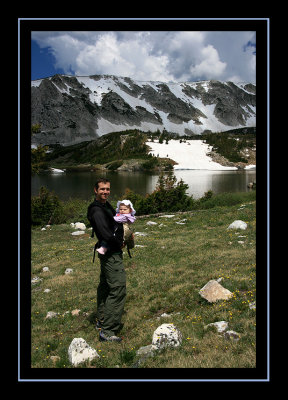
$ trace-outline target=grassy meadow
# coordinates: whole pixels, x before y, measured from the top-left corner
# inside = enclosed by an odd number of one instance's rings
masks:
[[[127,295],[123,320],[124,326],[120,334],[124,340],[120,343],[100,343],[98,332],[95,328],[96,294],[99,280],[99,261],[96,255],[94,265],[92,261],[95,239],[91,238],[91,231],[87,229],[84,235],[72,236],[73,228],[68,224],[53,225],[43,232],[39,226],[32,229],[32,278],[39,277],[39,282],[31,285],[32,296],[31,325],[31,368],[74,368],[68,360],[68,348],[74,337],[83,338],[101,357],[80,365],[76,368],[131,368],[136,362],[136,350],[151,343],[154,330],[163,323],[173,323],[183,334],[182,346],[175,348],[167,348],[141,363],[139,368],[256,368],[256,311],[249,308],[249,303],[256,301],[256,201],[251,199],[235,205],[199,210],[178,214],[171,218],[160,216],[139,217],[132,228],[136,231],[147,235],[135,235],[135,247],[131,252],[131,260],[124,248],[124,264],[127,276]],[[222,277],[221,285],[233,292],[231,300],[209,303],[197,293],[208,281]],[[237,342],[227,340],[213,328],[204,328],[208,323],[225,320],[230,324],[228,329],[238,332],[242,338]],[[226,229],[235,220],[243,220],[249,225],[245,231]],[[59,313],[54,318],[46,319],[48,311]],[[72,274],[65,274],[66,268],[73,268]],[[147,225],[148,221],[155,221],[158,225]],[[173,314],[168,317],[160,317],[162,313]],[[43,272],[43,267],[49,267],[49,272]],[[50,292],[43,291],[50,288]]]

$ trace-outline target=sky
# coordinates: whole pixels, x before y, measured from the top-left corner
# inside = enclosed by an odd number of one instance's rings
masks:
[[[31,81],[51,76],[57,73],[62,74],[85,76],[99,74],[117,75],[143,81],[180,82],[208,80],[212,79],[226,81],[256,83],[256,32],[249,31],[90,31],[32,31],[31,38]]]

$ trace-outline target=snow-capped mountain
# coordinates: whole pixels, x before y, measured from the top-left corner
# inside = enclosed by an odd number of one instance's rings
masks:
[[[56,75],[31,82],[32,110],[31,125],[41,124],[41,132],[32,135],[32,144],[50,144],[54,143],[71,144],[94,139],[107,133],[131,129],[138,129],[144,131],[166,131],[180,134],[201,134],[205,131],[225,131],[233,128],[252,127],[256,126],[256,85],[249,83],[238,83],[217,81],[213,80],[197,82],[167,83],[152,81],[136,81],[126,77],[119,77],[108,75],[78,76]]]

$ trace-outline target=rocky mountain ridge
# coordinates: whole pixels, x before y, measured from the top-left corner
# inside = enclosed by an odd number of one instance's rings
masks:
[[[249,83],[222,82],[213,80],[197,82],[170,83],[147,81],[135,81],[130,78],[107,75],[77,76],[55,75],[54,76],[31,82],[31,125],[41,125],[40,131],[32,135],[32,144],[50,144],[59,143],[65,145],[93,140],[107,133],[132,129],[139,129],[143,131],[165,131],[177,133],[181,135],[190,134],[201,134],[208,131],[220,132],[236,128],[251,127],[256,126],[256,85]]]

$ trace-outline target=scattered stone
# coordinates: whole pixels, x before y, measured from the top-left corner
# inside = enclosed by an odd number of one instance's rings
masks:
[[[137,248],[135,247],[141,248],[148,247],[144,245],[136,245],[133,247]]]
[[[187,219],[183,219],[181,220],[176,222],[176,224],[182,225],[186,224]]]
[[[229,225],[227,229],[237,229],[246,230],[247,228],[247,224],[243,221],[239,220],[235,220],[234,222]]]
[[[240,337],[240,334],[232,330],[231,330],[224,332],[224,338],[228,340],[231,340],[235,342],[239,341]]]
[[[76,231],[71,233],[71,235],[76,236],[81,235],[86,233],[82,230],[79,231]]]
[[[43,267],[42,271],[45,272],[49,272],[49,267]]]
[[[159,225],[157,223],[152,221],[149,221],[145,224],[150,226],[155,225]]]
[[[96,350],[90,347],[87,343],[83,338],[74,338],[70,345],[68,349],[68,354],[70,363],[76,366],[81,363],[86,361],[91,360],[97,357],[100,357]]]
[[[160,317],[164,317],[165,319],[165,317],[169,317],[173,314],[170,314],[164,313],[160,315]]]
[[[161,349],[169,346],[176,347],[180,346],[182,342],[182,334],[179,329],[174,326],[174,324],[162,324],[154,331],[152,341],[152,345],[156,346],[159,349]]]
[[[82,230],[86,230],[86,226],[85,224],[80,222],[77,222],[74,224],[74,228],[77,229]]]
[[[48,293],[52,290],[49,289],[46,289],[45,288],[44,293]]]
[[[74,316],[78,316],[81,310],[77,309],[73,310],[72,309],[71,314]]]
[[[44,279],[39,277],[35,276],[37,277],[32,278],[31,283],[33,285],[37,283],[38,283]]]
[[[139,232],[135,232],[134,234],[138,236],[147,236],[148,234],[147,233]]]
[[[53,311],[49,311],[46,316],[45,319],[51,319],[57,316],[58,315],[60,314]]]
[[[172,218],[176,216],[174,215],[161,215],[158,217],[165,218]]]
[[[244,244],[246,242],[242,241],[238,241],[239,244]]]
[[[84,230],[86,230],[86,226],[85,224],[80,222],[75,222],[77,223],[70,223],[70,226],[75,229]]]
[[[73,269],[72,268],[68,268],[65,270],[65,274],[69,274],[73,272]]]
[[[143,358],[147,358],[153,356],[158,349],[156,345],[150,344],[151,345],[144,346],[138,349],[136,353],[136,355],[141,357],[143,360]]]
[[[228,330],[228,322],[224,321],[220,321],[212,323],[211,323],[205,326],[205,330],[206,329],[210,326],[215,326],[218,332],[221,333],[225,331],[227,328]]]
[[[250,309],[256,310],[256,301],[249,303],[249,309]]]
[[[219,300],[226,300],[232,297],[233,293],[226,289],[215,280],[210,280],[204,287],[200,289],[199,293],[201,297],[205,299],[209,302],[215,302]]]

